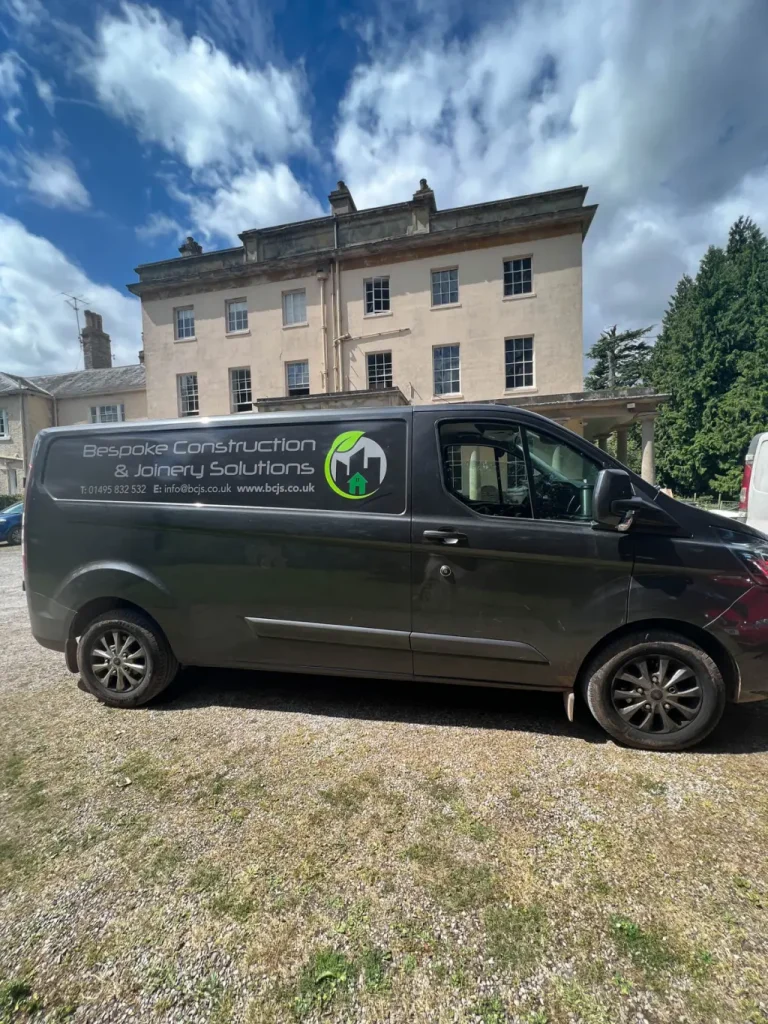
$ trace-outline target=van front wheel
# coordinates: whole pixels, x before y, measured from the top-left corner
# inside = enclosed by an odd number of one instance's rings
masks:
[[[694,643],[681,635],[663,632],[639,632],[620,639],[599,653],[585,672],[585,696],[594,718],[616,740],[631,747],[660,751],[674,751],[688,748],[700,742],[715,728],[724,711],[726,696],[723,678],[713,659]]]
[[[108,706],[130,708],[145,704],[163,691],[172,681],[178,671],[178,664],[163,634],[148,617],[130,610],[117,609],[100,615],[91,622],[80,638],[77,651],[77,660],[82,682],[88,691]]]

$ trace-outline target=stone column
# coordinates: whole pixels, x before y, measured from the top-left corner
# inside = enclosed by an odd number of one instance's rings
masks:
[[[623,427],[616,430],[616,457],[622,464],[626,465],[627,461],[627,427]]]
[[[607,435],[601,435],[596,438],[596,442],[599,448],[603,451],[607,451]]]
[[[654,436],[655,413],[642,415],[638,417],[641,423],[642,460],[641,465],[641,475],[644,480],[652,484],[656,483]]]

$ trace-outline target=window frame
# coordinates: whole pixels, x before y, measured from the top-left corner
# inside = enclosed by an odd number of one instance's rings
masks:
[[[533,333],[524,335],[504,337],[504,364],[505,386],[505,393],[511,393],[523,391],[536,390],[536,371],[535,354],[536,350],[535,341],[535,335]],[[531,345],[531,384],[515,385],[508,384],[507,369],[507,345],[511,342],[524,342],[530,339]]]
[[[245,334],[249,332],[250,328],[248,302],[246,297],[239,297],[226,300],[225,307],[226,329],[225,333],[228,335]],[[230,320],[231,314],[231,307],[237,304],[243,304],[245,307],[245,325],[242,327],[233,327]]]
[[[392,315],[391,287],[391,274],[382,274],[363,279],[363,301],[364,317],[376,317]],[[386,289],[387,295],[386,299],[387,307],[379,310],[372,308],[369,312],[368,305],[368,287],[370,283],[372,294],[372,307],[376,304],[375,289],[376,281],[381,282],[386,281]],[[384,303],[383,292],[383,286],[379,286],[382,293],[380,301]]]
[[[436,310],[442,309],[448,307],[455,307],[460,305],[460,292],[459,269],[458,265],[453,266],[439,267],[430,269],[430,287],[431,309]],[[449,288],[449,300],[446,302],[435,303],[434,298],[434,275],[443,273],[456,273],[456,300],[450,300],[450,285]]]
[[[187,418],[200,415],[199,377],[197,371],[187,371],[189,372],[177,373],[176,377],[177,383],[177,405],[179,418]],[[197,409],[194,411],[184,412],[182,400],[182,378],[195,377],[195,395],[197,403]]]
[[[461,346],[460,342],[452,342],[447,344],[443,343],[436,344],[432,346],[432,365],[433,399],[439,400],[457,396],[462,397],[461,362]],[[447,348],[456,348],[458,351],[458,388],[456,391],[444,392],[439,393],[435,390],[436,384],[435,354],[437,349],[445,349]]]
[[[286,329],[298,327],[308,326],[307,300],[306,291],[306,287],[284,290],[281,295],[282,328]],[[300,321],[298,320],[293,320],[289,322],[286,318],[286,299],[302,293],[304,297],[304,319]]]
[[[0,407],[0,440],[11,440],[10,425],[10,417],[7,407]]]
[[[124,403],[110,403],[102,405],[98,405],[90,407],[90,422],[96,424],[125,422],[125,407]],[[117,419],[103,419],[102,414],[104,409],[117,409]]]
[[[533,523],[565,525],[579,528],[593,530],[595,521],[593,516],[589,519],[559,519],[540,516],[537,497],[534,485],[533,469],[528,442],[528,431],[530,430],[558,445],[566,446],[583,458],[594,463],[600,470],[611,467],[610,463],[602,461],[573,443],[570,439],[561,439],[545,430],[542,432],[537,425],[533,426],[521,420],[460,416],[457,411],[457,415],[447,415],[434,419],[434,434],[440,484],[443,492],[449,499],[457,504],[466,514],[484,521],[492,520],[501,521],[511,525],[521,520],[527,524]],[[529,499],[532,512],[531,518],[515,517],[491,516],[479,512],[460,498],[448,487],[443,462],[443,453],[440,432],[443,426],[470,421],[477,426],[486,426],[515,428],[520,431],[521,441],[526,469]]]
[[[517,300],[530,297],[535,295],[535,284],[533,264],[533,253],[526,253],[502,258],[502,300]],[[530,284],[531,286],[529,291],[506,293],[506,266],[508,263],[512,264],[516,261],[521,261],[526,259],[530,260]],[[514,275],[514,269],[510,272]],[[514,279],[512,284],[514,288]]]
[[[173,313],[174,319],[174,340],[183,342],[196,340],[196,320],[194,310],[194,304],[178,307],[174,307]],[[179,329],[179,314],[187,311],[191,311],[192,317],[192,332],[190,335],[184,334],[180,334]]]
[[[311,393],[311,382],[309,366],[309,359],[301,359],[299,360],[292,360],[286,361],[285,366],[286,397],[308,397]],[[289,367],[300,366],[306,366],[306,379],[307,377],[306,392],[302,388],[300,393],[291,393]]]
[[[368,352],[365,354],[366,364],[366,390],[383,391],[389,390],[394,387],[393,374],[393,359],[391,350],[382,350],[384,351]],[[371,382],[370,365],[369,360],[378,357],[388,357],[389,361],[389,383],[382,386],[372,386]]]
[[[228,370],[230,401],[230,409],[231,413],[236,415],[253,412],[253,396],[252,373],[250,366],[240,366],[238,367],[230,367]],[[238,403],[235,399],[235,391],[233,374],[247,372],[248,376],[248,392],[250,399],[246,402],[242,402]],[[238,409],[237,404],[248,405],[249,409]],[[198,396],[198,406],[199,404],[199,394]]]

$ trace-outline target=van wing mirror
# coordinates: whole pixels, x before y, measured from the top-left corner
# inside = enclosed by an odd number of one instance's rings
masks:
[[[627,515],[627,509],[619,507],[615,507],[615,503],[630,503],[634,494],[629,474],[624,470],[609,468],[601,470],[598,475],[593,494],[593,518],[599,525],[611,528],[618,528]]]

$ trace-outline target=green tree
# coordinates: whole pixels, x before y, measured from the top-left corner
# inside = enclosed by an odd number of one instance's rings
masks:
[[[657,426],[657,466],[660,482],[683,494],[706,493],[736,497],[740,484],[744,455],[751,436],[768,426],[768,240],[751,220],[742,217],[732,226],[726,248],[711,246],[703,257],[695,279],[684,275],[671,299],[651,358],[650,379],[656,389],[670,395],[669,403],[661,408]]]
[[[595,363],[584,381],[587,390],[601,390],[617,387],[629,387],[647,384],[652,347],[644,338],[652,329],[653,325],[639,329],[618,332],[618,324],[602,332],[598,340],[587,353],[588,358],[593,359]]]

